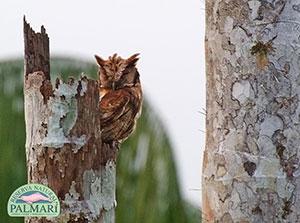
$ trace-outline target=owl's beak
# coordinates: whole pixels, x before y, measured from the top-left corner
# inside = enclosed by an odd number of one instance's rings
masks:
[[[112,82],[112,89],[115,90],[115,82]]]

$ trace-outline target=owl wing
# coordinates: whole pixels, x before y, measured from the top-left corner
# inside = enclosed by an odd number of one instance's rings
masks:
[[[136,103],[136,98],[134,94],[131,89],[121,89],[109,92],[100,100],[101,119],[102,139],[105,141],[122,141],[130,135],[134,128],[135,122],[135,118],[139,110],[140,103]]]
[[[127,106],[130,100],[130,95],[128,92],[120,90],[115,90],[117,91],[111,91],[108,93],[101,99],[100,103],[101,115],[101,124],[105,124],[107,122],[113,121],[113,119],[118,119],[123,113],[124,115],[124,110]]]

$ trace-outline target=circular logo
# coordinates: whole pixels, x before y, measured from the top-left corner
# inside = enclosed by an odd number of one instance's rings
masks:
[[[52,190],[46,186],[39,184],[27,184],[20,187],[13,192],[8,201],[7,210],[9,216],[19,217],[32,216],[36,216],[43,217],[41,216],[52,217],[57,217],[60,213],[60,203],[58,198]]]

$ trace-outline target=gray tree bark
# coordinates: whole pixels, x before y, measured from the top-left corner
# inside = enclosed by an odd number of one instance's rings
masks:
[[[57,79],[54,87],[50,81],[49,48],[49,39],[44,28],[41,29],[41,33],[35,33],[24,19],[25,55],[25,70],[24,87],[26,134],[26,148],[28,183],[39,183],[50,187],[58,196],[61,203],[61,214],[56,218],[44,218],[29,217],[24,220],[28,222],[102,222],[109,223],[114,222],[116,159],[117,151],[114,147],[101,143],[100,114],[98,103],[99,99],[98,82],[83,77],[79,80],[69,79],[67,83]]]
[[[300,222],[300,171],[299,166],[300,152],[300,106],[299,102],[300,90],[300,55],[300,1],[276,0],[272,1],[244,0],[206,0],[206,62],[207,94],[206,145],[203,166],[203,222]]]

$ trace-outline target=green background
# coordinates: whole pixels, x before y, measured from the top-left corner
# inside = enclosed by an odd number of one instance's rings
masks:
[[[161,121],[149,104],[145,99],[142,115],[138,122],[136,131],[126,142],[122,144],[117,165],[117,196],[116,223],[133,223],[137,222],[150,223],[171,223],[200,222],[200,211],[196,208],[184,201],[182,197],[178,180],[176,167],[171,144],[166,132]],[[0,201],[0,222],[10,223],[11,222],[23,222],[23,218],[13,218],[8,216],[6,212],[6,207],[8,199],[12,192],[20,186],[26,183],[25,142],[25,127],[23,105],[23,60],[13,60],[0,62],[0,188],[1,192]],[[69,76],[77,77],[84,72],[87,76],[97,79],[97,67],[93,64],[83,62],[78,60],[63,58],[53,58],[51,62],[51,77],[53,81],[58,75],[66,79]]]

